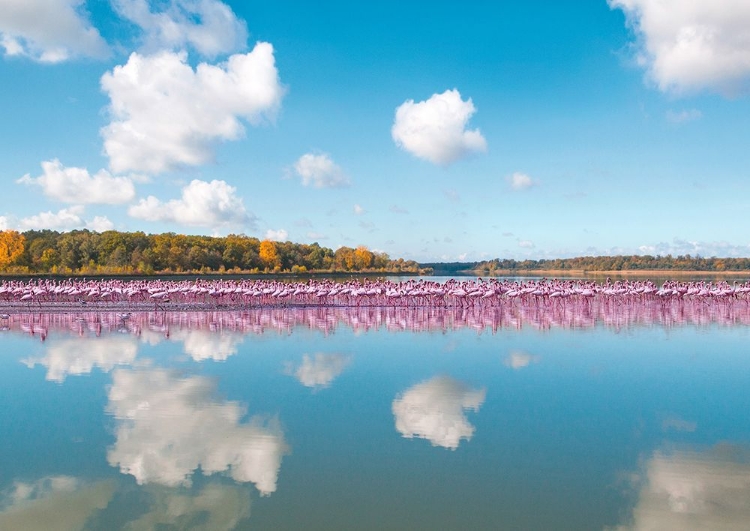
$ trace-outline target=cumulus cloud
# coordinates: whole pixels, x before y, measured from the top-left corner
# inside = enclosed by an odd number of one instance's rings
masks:
[[[67,231],[75,229],[86,228],[90,230],[100,231],[100,229],[109,230],[114,226],[110,220],[106,217],[98,216],[91,220],[86,221],[81,217],[84,213],[85,208],[81,205],[76,205],[59,211],[55,213],[48,211],[31,216],[23,218],[17,223],[17,228],[22,231],[29,230],[39,230],[48,229],[62,231]],[[6,218],[6,223],[10,223],[10,220]]]
[[[536,183],[531,177],[526,174],[520,172],[516,172],[506,178],[510,186],[514,190],[524,190],[533,187]]]
[[[482,389],[471,390],[463,383],[447,376],[439,376],[411,387],[393,401],[392,408],[395,417],[396,429],[406,438],[417,437],[427,439],[435,446],[456,449],[462,439],[471,440],[475,429],[469,422],[465,415],[466,410],[478,411],[485,399],[486,391]]]
[[[145,50],[154,51],[166,49],[179,50],[189,45],[203,55],[212,57],[219,54],[235,52],[245,48],[248,34],[245,22],[237,18],[229,6],[217,0],[174,0],[159,3],[161,10],[153,11],[147,0],[113,0],[112,4],[118,15],[132,22],[142,30]]]
[[[284,229],[280,229],[276,230],[272,229],[268,229],[265,234],[265,239],[273,241],[288,241],[288,232]]]
[[[105,373],[111,371],[115,366],[132,364],[136,359],[138,348],[136,340],[131,337],[108,336],[94,340],[88,340],[84,341],[77,339],[62,340],[49,345],[45,351],[45,355],[40,358],[29,358],[22,361],[31,369],[38,364],[47,368],[46,380],[63,382],[68,375],[78,375],[89,374],[95,366]]]
[[[279,81],[272,44],[259,42],[250,53],[233,55],[224,63],[216,65],[201,62],[195,70],[187,63],[187,53],[163,52],[149,56],[132,53],[127,63],[102,75],[101,86],[110,99],[109,111],[113,121],[100,131],[104,139],[104,149],[110,160],[110,166],[113,172],[138,171],[159,173],[185,166],[200,165],[213,159],[213,145],[219,140],[236,140],[244,134],[243,119],[254,125],[273,117],[279,107],[284,91]]]
[[[300,157],[294,164],[294,170],[304,186],[313,186],[316,188],[327,188],[344,187],[350,184],[349,178],[345,174],[341,168],[332,160],[328,154],[319,154],[307,153]]]
[[[398,205],[391,205],[389,208],[389,212],[397,214],[408,214],[409,212],[408,210]]]
[[[367,212],[366,211],[361,205],[357,204],[355,204],[353,208],[353,211],[355,215],[362,215]]]
[[[535,247],[534,243],[532,241],[528,240],[519,240],[518,242],[518,246],[522,248],[530,249]]]
[[[538,363],[539,357],[525,352],[517,351],[513,351],[504,359],[504,365],[515,370],[518,370],[526,367],[532,363]]]
[[[288,364],[286,368],[287,374],[293,375],[301,384],[307,387],[318,388],[324,388],[329,386],[335,378],[341,374],[351,361],[350,357],[338,353],[334,354],[317,353],[313,358],[306,354],[303,357],[302,363],[295,367],[293,364]]]
[[[705,452],[677,451],[671,453],[657,452],[646,462],[645,472],[636,503],[628,523],[616,528],[620,531],[633,530],[691,531],[708,529],[739,530],[747,529],[747,524],[750,520],[750,468],[747,449],[724,445]]]
[[[98,232],[102,232],[109,231],[114,229],[114,223],[105,216],[96,216],[91,220],[86,223],[86,228],[93,231]]]
[[[199,468],[206,475],[225,473],[237,482],[253,483],[262,495],[269,495],[275,491],[282,457],[289,451],[276,421],[264,421],[257,416],[244,423],[239,423],[246,413],[239,403],[231,401],[219,401],[214,398],[216,383],[210,378],[199,376],[182,378],[167,369],[119,370],[113,371],[113,382],[109,392],[107,411],[116,418],[115,442],[108,452],[108,460],[111,466],[118,466],[122,473],[133,475],[139,484],[154,483],[167,486],[191,485],[191,475]]]
[[[64,167],[58,159],[41,162],[43,174],[33,179],[28,173],[16,182],[42,187],[43,194],[52,199],[66,203],[83,204],[120,204],[130,202],[135,196],[135,190],[132,180],[126,177],[114,177],[107,171],[103,169],[91,176],[86,168],[70,167]]]
[[[84,0],[16,0],[3,2],[0,11],[0,44],[6,56],[25,56],[42,63],[58,63],[76,57],[104,58],[109,55],[109,47],[97,30],[91,24],[83,8]]]
[[[183,188],[181,198],[163,202],[153,196],[142,199],[128,209],[128,214],[132,217],[149,221],[159,221],[174,222],[187,225],[220,228],[218,227],[254,225],[254,217],[246,211],[242,199],[235,195],[236,189],[222,180],[214,180],[210,182],[194,180]]]
[[[478,129],[472,130],[466,129],[469,120],[476,110],[471,99],[463,101],[458,90],[452,89],[440,94],[435,94],[427,100],[416,103],[409,99],[397,108],[394,122],[391,132],[396,145],[416,156],[437,165],[448,165],[455,161],[472,153],[483,152],[487,149],[486,141]]]
[[[750,4],[741,0],[686,1],[681,0],[608,0],[610,7],[623,10],[638,39],[638,62],[647,69],[648,75],[662,91],[672,91],[678,93],[706,90],[711,90],[730,95],[747,90],[750,80]]]
[[[10,530],[53,529],[61,531],[75,531],[86,528],[86,522],[96,511],[106,508],[114,493],[114,485],[112,481],[102,481],[94,483],[87,483],[72,476],[48,476],[31,482],[17,481],[3,494],[0,505],[4,507],[0,514],[0,528]]]

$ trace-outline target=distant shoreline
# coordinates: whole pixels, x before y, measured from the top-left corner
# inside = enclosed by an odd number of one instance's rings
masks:
[[[696,276],[719,277],[750,277],[750,270],[728,271],[684,270],[661,269],[641,270],[605,270],[607,271],[576,269],[549,270],[539,269],[530,270],[514,269],[496,269],[492,273],[482,270],[465,271],[465,273],[480,276],[522,276],[545,277],[585,277],[592,276],[596,277],[611,276],[654,277],[675,277]]]

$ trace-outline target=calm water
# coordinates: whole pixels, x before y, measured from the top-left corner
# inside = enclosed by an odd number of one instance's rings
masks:
[[[0,529],[321,529],[660,529],[747,529],[750,525],[750,327],[735,319],[634,320],[607,324],[594,317],[550,322],[533,315],[515,319],[462,313],[366,310],[358,313],[320,310],[231,313],[161,314],[16,315],[0,322]]]

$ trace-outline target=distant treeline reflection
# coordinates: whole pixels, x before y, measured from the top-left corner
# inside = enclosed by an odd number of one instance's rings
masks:
[[[386,253],[372,251],[363,245],[356,248],[342,247],[334,251],[317,243],[305,244],[264,240],[243,235],[231,235],[224,237],[185,235],[172,233],[152,234],[133,232],[106,231],[101,233],[85,230],[77,230],[62,233],[50,230],[32,230],[21,233],[7,230],[0,232],[0,271],[18,274],[135,274],[174,273],[249,273],[364,272],[419,273],[419,266],[416,262],[390,258]]]

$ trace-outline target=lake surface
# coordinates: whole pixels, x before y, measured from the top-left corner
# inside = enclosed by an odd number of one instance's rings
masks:
[[[187,313],[19,314],[0,320],[0,529],[136,529],[574,529],[747,529],[750,518],[750,330],[747,309],[693,316],[674,314],[608,319],[599,315],[549,315],[430,309],[316,309]]]

